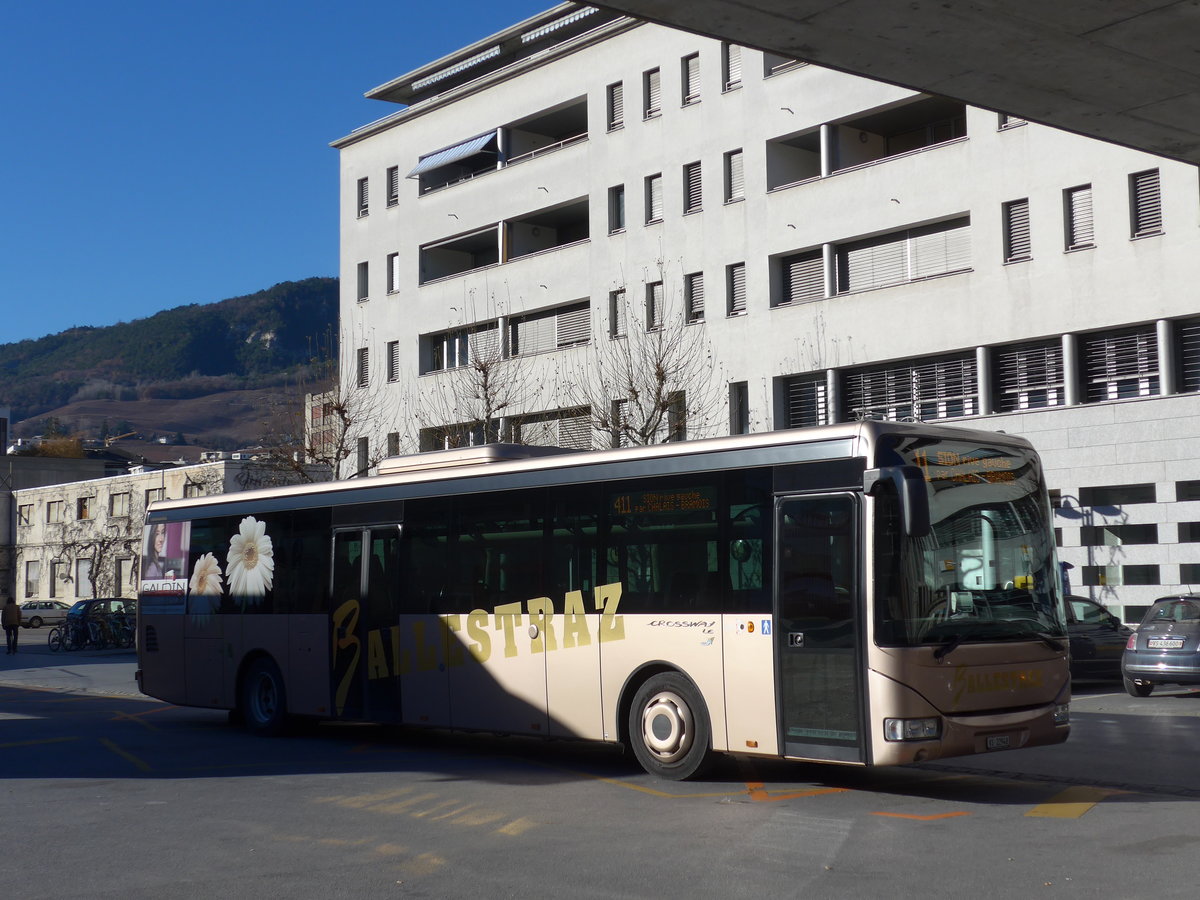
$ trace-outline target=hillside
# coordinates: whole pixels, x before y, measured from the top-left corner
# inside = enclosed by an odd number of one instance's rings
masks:
[[[335,278],[312,278],[296,282],[285,282],[255,294],[167,310],[147,318],[100,328],[76,328],[42,338],[0,345],[0,406],[10,406],[17,436],[36,434],[42,421],[51,416],[81,436],[99,436],[103,429],[115,435],[117,427],[152,434],[184,434],[190,441],[226,437],[217,443],[242,443],[260,435],[269,412],[268,401],[277,402],[282,388],[294,384],[331,333],[336,333],[338,284]]]

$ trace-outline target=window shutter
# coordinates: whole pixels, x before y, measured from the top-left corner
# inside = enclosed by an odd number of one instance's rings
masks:
[[[699,99],[700,91],[700,58],[698,54],[694,54],[683,59],[683,92],[682,100],[684,104],[690,103]]]
[[[399,270],[399,253],[394,253],[388,255],[388,284],[387,289],[389,293],[398,291],[400,275]]]
[[[645,92],[644,101],[644,114],[646,118],[659,114],[661,110],[661,78],[659,69],[654,69],[646,72],[644,76],[644,88]]]
[[[608,129],[611,130],[623,125],[624,112],[623,107],[623,83],[619,82],[608,86]]]
[[[974,354],[965,355],[848,372],[844,374],[843,387],[844,401],[850,418],[878,417],[893,420],[915,417],[925,420],[976,414],[977,378]]]
[[[728,277],[729,303],[728,314],[733,315],[744,313],[746,308],[745,263],[737,263],[728,267]]]
[[[1156,169],[1131,175],[1131,196],[1133,212],[1133,223],[1132,232],[1134,237],[1159,233],[1162,229],[1161,199],[1159,170]]]
[[[589,415],[565,416],[558,421],[558,445],[565,448],[586,450],[591,449],[591,420]]]
[[[913,280],[970,268],[970,239],[969,220],[963,219],[910,231],[910,267],[909,278]]]
[[[907,239],[905,235],[889,235],[884,237],[845,246],[838,250],[838,293],[863,290],[899,283],[907,280]]]
[[[657,174],[647,178],[647,222],[653,222],[660,221],[663,216],[663,203],[662,180],[661,174]]]
[[[663,282],[655,282],[647,285],[646,327],[648,331],[661,329],[663,322]]]
[[[1065,401],[1062,347],[1060,340],[1000,348],[994,356],[995,387],[998,410],[1005,412],[1063,405]]]
[[[472,331],[467,335],[468,355],[467,359],[460,360],[460,364],[464,365],[474,362],[488,362],[493,361],[499,356],[499,329],[495,324]]]
[[[1031,259],[1031,241],[1028,198],[1004,203],[1004,258],[1006,262]]]
[[[369,353],[368,348],[358,348],[357,353],[357,383],[359,387],[366,387],[369,382]]]
[[[369,180],[366,178],[360,178],[357,183],[357,215],[362,216],[367,214],[369,210]]]
[[[782,261],[784,280],[784,292],[781,304],[799,303],[823,298],[825,294],[823,257],[821,251],[817,251],[785,257]]]
[[[741,83],[742,78],[742,70],[741,47],[735,44],[724,44],[726,69],[725,88],[729,89]]]
[[[557,346],[561,348],[577,344],[586,343],[590,340],[590,308],[585,304],[573,308],[560,311],[557,316]]]
[[[727,156],[727,183],[728,187],[727,200],[742,198],[744,194],[743,150],[732,151]]]
[[[398,167],[390,167],[387,171],[387,206],[393,206],[398,203],[399,187],[399,172]]]
[[[702,273],[692,273],[685,276],[685,289],[687,296],[688,321],[696,322],[704,318],[704,285]]]
[[[685,191],[685,213],[700,211],[702,207],[702,184],[701,165],[698,161],[686,165],[684,169]]]
[[[1092,196],[1091,184],[1067,190],[1067,212],[1068,218],[1067,249],[1072,249],[1092,246],[1094,242]]]
[[[625,290],[621,289],[610,293],[610,337],[621,337],[627,334]]]
[[[390,341],[387,346],[388,351],[387,372],[387,381],[394,382],[398,380],[399,376],[400,355],[399,354],[399,341]]]
[[[1089,403],[1131,397],[1155,395],[1159,393],[1158,374],[1158,359],[1155,329],[1151,326],[1123,331],[1089,336],[1084,343],[1085,368],[1087,380],[1086,396]]]
[[[823,377],[795,377],[787,380],[785,385],[786,419],[785,427],[790,428],[805,427],[828,424],[827,385]]]

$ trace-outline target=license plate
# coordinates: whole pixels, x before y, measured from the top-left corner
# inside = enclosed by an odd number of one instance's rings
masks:
[[[1151,638],[1147,640],[1147,647],[1153,649],[1181,649],[1185,642],[1181,639]]]
[[[986,749],[990,751],[997,750],[1004,750],[1010,748],[1010,735],[994,735],[986,738]]]

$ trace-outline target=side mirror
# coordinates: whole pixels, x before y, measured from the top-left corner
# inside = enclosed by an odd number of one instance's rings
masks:
[[[902,524],[905,534],[911,537],[923,537],[929,535],[931,528],[928,494],[923,473],[917,466],[905,465],[870,469],[864,472],[863,483],[864,492],[874,497],[889,486],[896,492]]]

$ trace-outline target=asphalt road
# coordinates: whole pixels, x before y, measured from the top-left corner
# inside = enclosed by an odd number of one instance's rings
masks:
[[[1077,690],[1072,740],[1064,745],[885,771],[732,759],[706,780],[681,784],[653,780],[608,747],[350,725],[319,726],[288,738],[260,740],[228,725],[224,713],[172,707],[137,696],[130,652],[53,654],[24,634],[27,651],[0,659],[0,895],[6,898],[385,897],[873,897],[1193,897],[1200,777],[1193,760],[1200,733],[1200,691],[1177,690],[1135,700],[1109,684]]]

